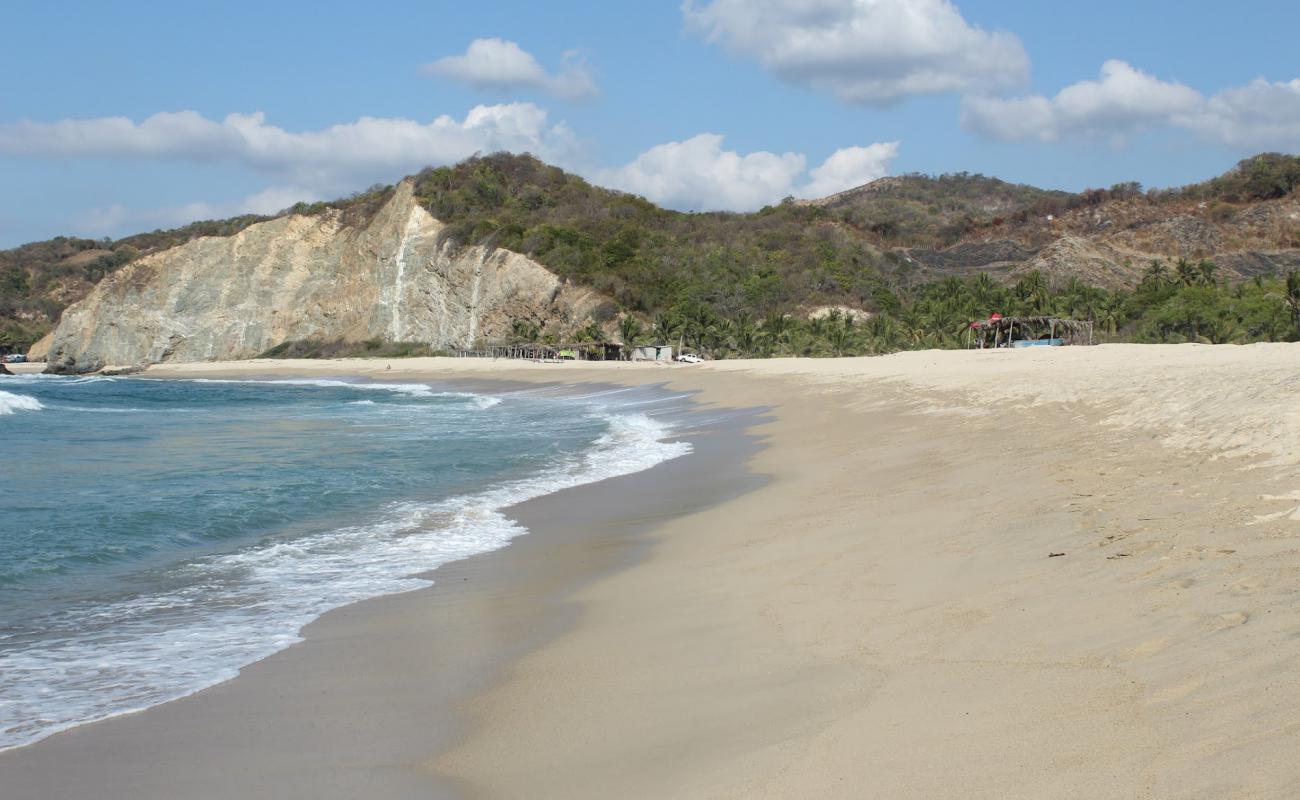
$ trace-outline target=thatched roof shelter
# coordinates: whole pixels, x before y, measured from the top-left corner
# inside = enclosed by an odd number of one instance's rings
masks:
[[[1047,316],[1017,316],[1005,317],[995,314],[990,319],[973,322],[968,331],[968,345],[973,348],[1002,347],[1016,347],[1034,345],[1093,345],[1093,322]]]
[[[621,357],[623,346],[616,343],[600,342],[545,343],[531,342],[487,345],[480,349],[462,349],[454,352],[459,357],[476,357],[522,359],[539,361],[554,360],[617,360]]]

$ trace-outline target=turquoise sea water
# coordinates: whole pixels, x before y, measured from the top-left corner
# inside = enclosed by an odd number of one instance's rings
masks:
[[[484,394],[445,390],[435,385],[326,380],[276,381],[162,381],[126,378],[21,376],[0,380],[0,749],[25,744],[72,725],[164,702],[234,676],[240,667],[294,643],[302,627],[328,609],[366,598],[428,585],[411,575],[503,545],[523,531],[500,511],[509,505],[567,487],[640,470],[690,451],[687,443],[670,441],[678,399],[646,390],[566,391],[546,389]]]

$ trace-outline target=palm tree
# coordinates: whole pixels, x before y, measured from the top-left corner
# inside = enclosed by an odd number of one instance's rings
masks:
[[[673,313],[658,312],[653,320],[652,329],[654,337],[662,343],[667,344],[678,338],[683,326],[681,317]],[[680,341],[678,344],[680,349]]]
[[[1206,285],[1215,285],[1215,275],[1217,268],[1214,262],[1207,259],[1203,259],[1198,266],[1199,277],[1201,282]]]
[[[990,313],[995,310],[995,305],[998,286],[989,274],[981,272],[971,282],[971,294],[977,307],[976,312],[982,315]]]
[[[641,321],[631,314],[626,314],[620,319],[619,328],[621,338],[626,357],[630,357],[631,350],[640,344],[645,332]]]
[[[925,334],[925,319],[913,306],[904,309],[898,318],[903,330],[903,335],[914,345],[918,345]]]
[[[1122,297],[1118,294],[1109,294],[1101,299],[1096,308],[1096,315],[1095,322],[1103,331],[1114,334],[1118,327],[1122,305]]]
[[[577,337],[584,342],[604,342],[606,337],[604,332],[598,323],[593,320],[577,333]]]
[[[541,332],[537,325],[524,320],[515,319],[512,323],[512,340],[517,343],[522,342],[534,343],[538,341]]]
[[[1184,258],[1180,258],[1176,263],[1175,270],[1179,282],[1184,286],[1190,286],[1200,281],[1201,275],[1200,271],[1191,262]]]
[[[685,313],[684,338],[691,340],[696,349],[705,353],[709,348],[705,345],[716,337],[716,316],[710,307],[702,303],[696,302]]]
[[[1027,274],[1018,281],[1013,288],[1013,292],[1020,303],[1020,307],[1024,312],[1036,314],[1041,313],[1048,301],[1048,287],[1046,281],[1040,271],[1034,270]]]
[[[825,336],[826,341],[833,356],[842,357],[854,346],[856,338],[854,324],[852,317],[845,317],[843,321],[838,324],[831,325]]]
[[[1288,272],[1285,281],[1285,301],[1291,312],[1293,324],[1296,330],[1297,337],[1300,337],[1300,271],[1293,270]]]
[[[748,311],[742,311],[734,318],[731,332],[734,345],[741,356],[754,356],[757,350],[757,329],[752,316]]]
[[[785,352],[790,342],[790,336],[792,328],[792,322],[789,316],[774,313],[769,315],[762,323],[760,337],[766,346],[778,352]]]
[[[1153,259],[1145,272],[1145,279],[1150,280],[1153,285],[1158,288],[1164,283],[1168,275],[1168,269],[1161,261]]]

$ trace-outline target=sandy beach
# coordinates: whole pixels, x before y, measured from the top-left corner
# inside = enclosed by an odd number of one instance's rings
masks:
[[[435,587],[333,611],[307,629],[305,642],[249,668],[236,679],[180,701],[81,728],[0,755],[2,797],[486,797],[1289,798],[1300,795],[1300,546],[1300,344],[1246,346],[1107,346],[972,352],[930,351],[861,359],[729,361],[697,365],[541,364],[481,360],[263,361],[153,367],[145,377],[335,375],[377,378],[662,385],[695,394],[703,421],[696,454],[649,471],[552,495],[517,509],[533,536],[434,573]],[[641,479],[655,491],[627,491]]]

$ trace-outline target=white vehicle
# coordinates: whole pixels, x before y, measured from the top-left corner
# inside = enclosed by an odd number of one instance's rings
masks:
[[[688,353],[684,353],[677,356],[677,361],[691,364],[700,363],[705,359],[697,355]]]

